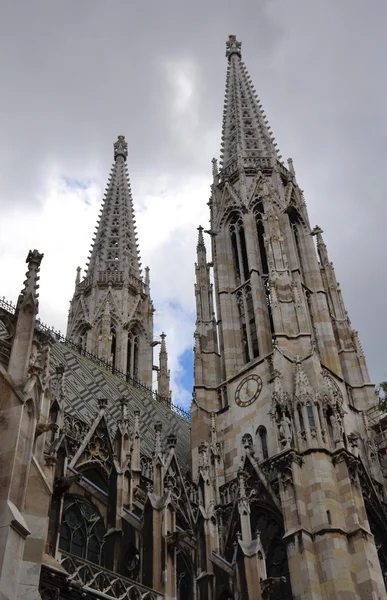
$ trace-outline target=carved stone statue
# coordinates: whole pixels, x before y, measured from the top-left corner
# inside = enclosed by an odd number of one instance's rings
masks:
[[[332,429],[333,436],[333,440],[335,444],[340,443],[342,440],[343,432],[343,428],[340,416],[337,414],[332,414],[329,418]]]
[[[281,444],[285,447],[290,446],[292,439],[292,426],[290,418],[285,414],[283,414],[279,426],[279,435]]]

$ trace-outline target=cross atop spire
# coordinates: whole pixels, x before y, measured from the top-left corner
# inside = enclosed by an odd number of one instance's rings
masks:
[[[266,117],[245,66],[241,59],[241,42],[237,41],[236,35],[230,35],[226,44],[226,56],[229,62],[228,66],[223,116],[222,149],[221,155],[224,168],[232,161],[236,159],[243,165],[252,167],[260,158],[273,159],[281,158],[277,153],[276,144]]]

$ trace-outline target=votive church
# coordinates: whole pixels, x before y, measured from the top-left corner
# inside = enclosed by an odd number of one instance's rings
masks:
[[[36,249],[28,251],[26,278],[16,303],[0,300],[0,600],[381,600],[387,598],[387,508],[386,419],[380,411],[358,334],[352,327],[320,227],[311,225],[292,159],[284,163],[242,57],[240,42],[231,34],[226,44],[227,68],[220,161],[213,159],[210,173],[209,230],[199,226],[195,269],[196,327],[193,333],[194,387],[190,413],[173,403],[165,333],[155,339],[149,268],[142,269],[127,164],[127,142],[121,134],[114,144],[114,158],[85,270],[77,269],[65,336],[39,321],[38,281],[44,255]],[[211,263],[205,246],[211,246]]]

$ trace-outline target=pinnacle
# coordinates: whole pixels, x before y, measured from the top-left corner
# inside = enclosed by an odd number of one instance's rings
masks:
[[[35,248],[33,251],[29,251],[26,261],[28,264],[28,269],[26,275],[26,279],[24,282],[24,287],[18,299],[17,308],[21,308],[27,298],[32,298],[36,307],[36,313],[38,310],[38,299],[39,295],[36,291],[40,288],[38,282],[40,278],[39,275],[40,265],[44,254],[38,252]]]
[[[204,239],[203,234],[203,228],[204,227],[200,226],[196,229],[198,229],[198,240],[197,247],[198,249],[201,247],[205,247]]]
[[[160,354],[162,353],[166,353],[166,345],[165,341],[166,335],[163,331],[160,335],[161,341]]]

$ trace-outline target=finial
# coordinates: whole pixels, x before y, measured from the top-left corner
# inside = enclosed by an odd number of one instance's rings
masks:
[[[75,284],[78,285],[80,282],[81,267],[79,265],[76,270],[77,271]]]
[[[233,54],[237,54],[240,58],[241,56],[241,47],[242,43],[236,40],[236,36],[234,35],[229,35],[228,39],[226,43],[226,56],[230,61],[230,59]]]
[[[39,294],[36,292],[39,288],[38,282],[40,278],[39,275],[40,265],[44,254],[39,253],[35,248],[33,251],[29,251],[26,261],[28,264],[28,269],[26,275],[26,279],[24,282],[24,287],[18,299],[17,308],[20,309],[29,296],[33,299],[36,309],[36,315],[38,311],[38,300]]]
[[[288,164],[288,168],[291,174],[295,175],[295,171],[292,157],[287,159]]]
[[[124,158],[124,160],[126,160],[128,153],[128,149],[127,143],[125,140],[125,136],[121,134],[122,135],[118,135],[117,140],[114,144],[114,160],[116,160],[120,156]]]
[[[322,234],[323,232],[323,231],[317,224],[312,231],[311,234],[313,236],[318,236]]]

